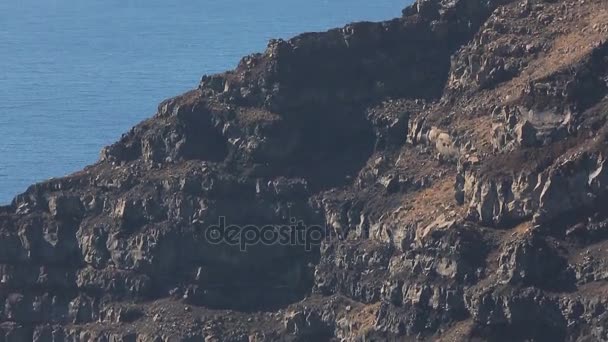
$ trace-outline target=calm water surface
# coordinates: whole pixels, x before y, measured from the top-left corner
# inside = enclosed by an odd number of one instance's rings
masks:
[[[269,38],[287,38],[305,31],[319,31],[358,20],[381,20],[397,17],[410,0],[90,0],[0,0],[0,204],[5,204],[31,184],[48,178],[66,175],[96,161],[101,148],[113,142],[137,122],[152,115],[160,101],[195,87],[203,74],[209,74],[233,68],[242,56],[255,51],[263,51]]]

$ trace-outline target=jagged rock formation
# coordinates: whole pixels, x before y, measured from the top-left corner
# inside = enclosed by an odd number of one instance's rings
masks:
[[[608,197],[608,42],[608,3],[603,0],[420,0],[396,19],[379,23],[357,23],[323,33],[307,33],[286,41],[271,41],[266,52],[245,57],[234,71],[203,77],[199,88],[161,103],[155,116],[136,126],[119,141],[103,150],[99,162],[73,175],[34,185],[0,210],[0,342],[39,341],[380,341],[385,340],[608,341],[608,211],[603,207]],[[220,222],[242,225],[291,224],[290,218],[305,221],[310,232],[314,225],[327,227],[322,244],[252,244],[244,251],[241,246],[209,241],[208,231]]]

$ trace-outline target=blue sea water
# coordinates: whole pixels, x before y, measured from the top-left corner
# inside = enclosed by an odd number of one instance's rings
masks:
[[[305,31],[320,31],[361,20],[377,21],[399,16],[401,10],[412,0],[128,0],[0,0],[0,204],[5,204],[31,184],[48,178],[66,175],[96,161],[101,148],[116,140],[134,124],[153,114],[159,102],[196,86],[202,75],[233,68],[241,56],[264,49],[269,38],[287,38]]]

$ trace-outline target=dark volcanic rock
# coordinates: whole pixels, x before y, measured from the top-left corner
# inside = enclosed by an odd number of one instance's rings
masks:
[[[102,151],[99,162],[67,177],[36,184],[0,210],[0,341],[343,341],[382,340],[608,341],[608,262],[608,214],[603,206],[608,195],[608,125],[608,4],[603,0],[420,0],[395,19],[378,23],[355,23],[323,33],[307,33],[288,40],[272,40],[265,52],[244,57],[235,70],[203,77],[198,88],[160,104],[155,116],[141,123]]]

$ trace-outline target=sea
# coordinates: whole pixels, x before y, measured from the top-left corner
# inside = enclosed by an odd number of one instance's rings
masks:
[[[134,125],[155,113],[158,102],[196,87],[202,75],[215,73],[234,68],[242,56],[264,50],[270,38],[289,38],[301,32],[322,31],[354,21],[378,21],[397,17],[412,0],[63,0],[1,0],[0,5],[0,204],[6,204],[33,183],[69,174],[97,161],[101,148],[114,142]]]

